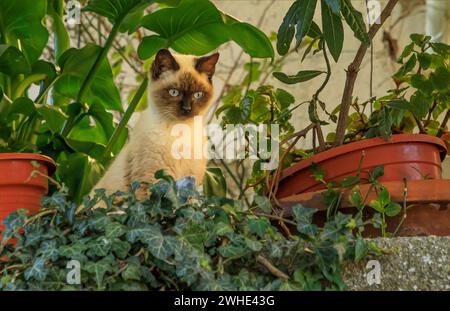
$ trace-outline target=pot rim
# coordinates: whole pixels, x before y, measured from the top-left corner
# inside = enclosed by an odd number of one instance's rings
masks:
[[[48,176],[52,176],[56,169],[56,165],[55,161],[51,158],[47,156],[39,154],[31,153],[0,153],[0,161],[15,160],[35,160],[43,163],[47,166],[48,172]]]
[[[380,137],[376,137],[362,140],[346,144],[336,147],[332,147],[331,149],[321,152],[299,162],[283,170],[280,181],[287,177],[292,175],[299,171],[309,167],[314,162],[319,163],[334,157],[361,149],[384,145],[408,142],[419,142],[433,144],[440,147],[441,160],[445,159],[447,151],[447,148],[443,140],[435,136],[424,134],[395,134],[387,141]]]

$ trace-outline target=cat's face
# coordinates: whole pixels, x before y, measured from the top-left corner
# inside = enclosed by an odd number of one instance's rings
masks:
[[[158,52],[151,69],[151,77],[150,90],[153,101],[161,116],[169,120],[186,120],[195,116],[205,114],[211,101],[213,94],[212,78],[219,55],[218,53],[204,57],[199,57],[183,55],[173,55],[167,50],[163,49]]]

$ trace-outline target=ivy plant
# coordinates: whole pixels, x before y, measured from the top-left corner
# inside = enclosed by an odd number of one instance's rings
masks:
[[[301,290],[346,289],[340,273],[344,261],[361,260],[369,253],[376,254],[381,251],[373,242],[364,240],[355,234],[357,227],[360,232],[364,224],[355,221],[351,215],[345,215],[338,212],[322,229],[312,222],[316,210],[297,205],[293,207],[293,220],[287,220],[268,213],[267,198],[257,197],[250,208],[245,208],[241,201],[223,197],[223,183],[218,183],[215,191],[202,195],[195,190],[195,182],[190,178],[176,181],[159,170],[155,176],[160,180],[151,186],[151,195],[142,201],[137,200],[135,194],[140,185],[136,182],[131,184],[129,192],[105,196],[105,191],[99,188],[93,198],[85,197],[82,208],[67,198],[67,189],[63,188],[42,200],[43,207],[37,214],[27,215],[23,209],[13,213],[4,220],[5,228],[0,246],[0,290],[9,290],[194,290]],[[77,260],[80,268],[80,284],[67,284],[67,262]],[[291,227],[292,233],[287,237],[277,224],[280,220]],[[91,208],[100,200],[104,200],[107,208]],[[15,246],[7,244],[11,238],[15,238]]]

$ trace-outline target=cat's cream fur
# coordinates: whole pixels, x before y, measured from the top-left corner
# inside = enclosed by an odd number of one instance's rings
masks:
[[[179,141],[180,137],[171,136],[172,127],[176,124],[182,123],[188,125],[193,133],[193,124],[194,116],[204,116],[209,108],[213,93],[213,89],[211,80],[219,54],[214,54],[208,57],[199,58],[194,56],[172,54],[166,50],[161,50],[156,56],[152,69],[148,92],[148,108],[142,112],[136,125],[131,132],[130,139],[94,188],[105,188],[108,194],[118,191],[126,191],[131,181],[154,182],[154,173],[158,170],[163,169],[176,179],[192,175],[199,184],[202,180],[206,169],[206,159],[196,160],[181,159],[176,161],[171,152],[173,140]],[[180,106],[186,97],[193,98],[191,93],[200,90],[204,93],[204,98],[198,102],[193,99],[191,113],[186,113]],[[170,88],[179,89],[184,95],[178,98],[174,98],[166,94]],[[138,195],[143,196],[147,193],[141,191]]]

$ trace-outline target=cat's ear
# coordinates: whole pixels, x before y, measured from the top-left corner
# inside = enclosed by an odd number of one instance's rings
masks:
[[[155,59],[152,65],[151,70],[152,78],[153,80],[157,80],[163,72],[170,71],[168,70],[176,71],[180,69],[179,65],[169,50],[165,49],[160,49],[162,50],[159,50],[155,57]]]
[[[196,65],[195,67],[198,72],[202,73],[206,73],[209,79],[211,79],[214,74],[215,70],[215,67],[219,58],[219,53],[216,53],[209,56],[202,57],[197,59],[196,61]]]

